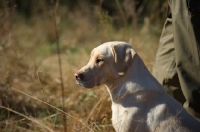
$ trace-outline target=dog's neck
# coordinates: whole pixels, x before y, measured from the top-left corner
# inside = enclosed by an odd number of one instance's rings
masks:
[[[124,75],[112,82],[107,83],[106,85],[110,94],[111,98],[113,102],[118,103],[121,101],[123,101],[123,99],[126,95],[126,99],[129,95],[135,97],[135,100],[131,99],[132,102],[140,102],[145,100],[143,99],[148,99],[150,95],[150,97],[156,97],[157,94],[163,93],[165,92],[161,92],[164,90],[158,82],[151,74],[146,67],[143,62],[137,54],[134,58],[133,62],[126,74]],[[147,77],[148,79],[148,80],[146,79]]]

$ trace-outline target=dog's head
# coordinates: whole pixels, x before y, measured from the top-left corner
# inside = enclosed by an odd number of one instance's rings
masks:
[[[74,75],[76,79],[76,82],[80,85],[87,88],[91,88],[97,85],[104,84],[105,84],[110,81],[112,81],[120,77],[125,75],[128,69],[131,65],[133,61],[133,59],[136,53],[129,44],[125,43],[126,42],[121,42],[115,41],[117,42],[108,42],[101,45],[97,47],[92,50],[90,59],[87,65],[83,67],[77,72]]]

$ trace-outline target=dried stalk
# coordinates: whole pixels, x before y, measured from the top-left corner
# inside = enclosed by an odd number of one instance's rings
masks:
[[[65,107],[64,99],[65,101],[64,86],[63,79],[62,70],[61,63],[62,65],[60,54],[60,48],[59,37],[57,24],[56,15],[56,8],[54,9],[53,3],[54,4],[53,0],[51,0],[51,6],[52,4],[51,9],[51,11],[53,19],[54,26],[56,38],[56,45],[57,49],[58,61],[59,68],[60,78],[61,83],[62,95],[62,103],[63,111],[66,112],[67,110]],[[64,132],[67,132],[67,121],[66,116],[67,115],[63,114],[63,120]],[[59,3],[55,2],[56,4],[55,8],[56,7],[60,6],[59,5]]]

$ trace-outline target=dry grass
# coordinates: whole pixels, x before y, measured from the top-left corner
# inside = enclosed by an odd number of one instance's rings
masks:
[[[5,16],[0,20],[3,31],[0,32],[0,119],[0,131],[5,132],[13,131],[18,132],[31,131],[29,132],[63,131],[63,125],[62,114],[66,114],[67,118],[68,132],[86,132],[90,131],[96,132],[101,131],[106,132],[110,132],[114,131],[111,122],[111,104],[109,96],[103,85],[90,90],[79,87],[75,82],[73,75],[78,69],[86,64],[89,58],[91,49],[104,42],[108,41],[119,40],[129,42],[143,59],[148,68],[151,69],[158,41],[158,35],[155,35],[161,31],[148,23],[148,19],[144,25],[140,27],[138,32],[135,32],[131,25],[120,29],[115,29],[112,23],[112,19],[106,13],[96,10],[92,12],[88,9],[79,9],[82,11],[74,11],[73,13],[61,7],[60,11],[57,15],[56,21],[58,26],[61,55],[63,74],[65,98],[64,102],[67,109],[67,113],[62,111],[62,91],[60,87],[60,82],[58,62],[56,51],[56,39],[54,25],[48,11],[29,19],[24,19],[14,13],[11,20],[9,16]]]

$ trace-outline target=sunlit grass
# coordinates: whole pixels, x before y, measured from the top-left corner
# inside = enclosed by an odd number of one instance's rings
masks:
[[[29,132],[59,131],[63,131],[62,120],[62,114],[58,109],[62,109],[62,103],[58,62],[55,43],[55,32],[52,20],[47,13],[40,16],[33,17],[28,20],[25,20],[18,16],[15,16],[16,23],[12,23],[5,21],[5,26],[10,24],[11,28],[6,31],[0,36],[5,36],[1,41],[0,54],[0,101],[1,105],[0,114],[0,131],[31,131]],[[119,29],[115,28],[112,22],[112,18],[105,13],[99,14],[92,13],[87,15],[79,11],[72,13],[65,11],[58,17],[58,22],[59,36],[61,55],[65,93],[65,105],[67,109],[67,123],[69,132],[78,132],[99,131],[110,132],[114,131],[111,124],[111,102],[108,94],[104,86],[100,86],[90,90],[82,88],[76,84],[73,74],[80,68],[86,64],[89,59],[90,51],[101,43],[109,41],[116,41],[116,40],[129,42],[142,58],[150,71],[153,62],[158,41],[158,34],[159,30],[152,25],[140,25],[138,33],[136,32],[131,25]],[[51,105],[51,106],[39,101],[40,100]],[[19,90],[23,92],[18,92],[12,88]]]

